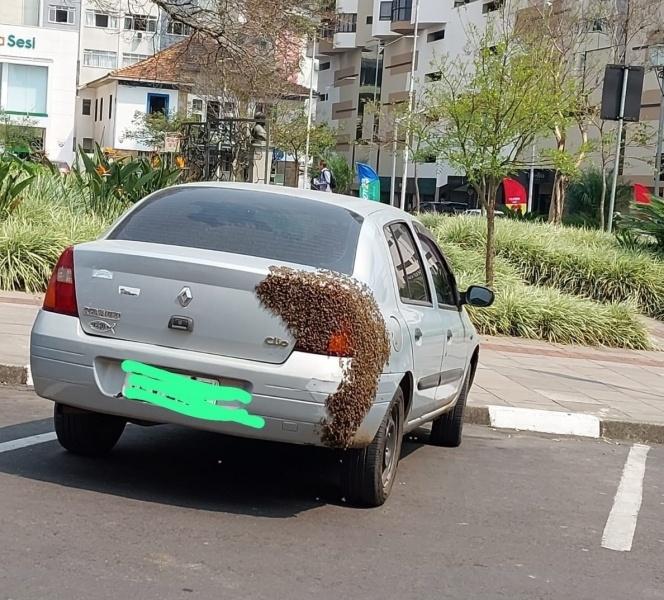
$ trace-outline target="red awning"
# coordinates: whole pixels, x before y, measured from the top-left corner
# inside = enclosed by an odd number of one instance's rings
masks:
[[[634,199],[636,204],[645,205],[651,204],[651,194],[646,186],[639,184],[634,184],[633,187],[634,195]]]
[[[505,178],[503,181],[504,195],[504,202],[506,206],[527,205],[527,192],[524,186],[517,180],[510,178]]]

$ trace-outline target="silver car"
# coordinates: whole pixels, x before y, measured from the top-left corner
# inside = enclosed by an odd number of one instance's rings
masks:
[[[226,434],[297,444],[322,445],[321,424],[326,415],[326,399],[337,390],[345,370],[339,357],[302,352],[284,323],[261,306],[254,290],[274,266],[331,271],[351,276],[370,287],[386,324],[392,352],[380,378],[374,402],[342,457],[343,495],[354,504],[375,506],[384,503],[394,482],[403,434],[432,420],[431,443],[457,447],[461,441],[464,408],[478,363],[479,339],[463,305],[490,306],[494,293],[478,285],[459,293],[451,270],[431,234],[409,214],[382,204],[334,194],[244,184],[202,183],[175,186],[148,196],[125,213],[101,239],[66,249],[56,266],[31,336],[31,365],[36,393],[55,402],[55,429],[62,447],[83,455],[100,455],[113,449],[127,422],[142,424],[169,423]],[[126,397],[127,360],[209,385],[234,386],[251,392],[250,412],[260,417],[265,426],[253,429],[233,420],[210,420]]]

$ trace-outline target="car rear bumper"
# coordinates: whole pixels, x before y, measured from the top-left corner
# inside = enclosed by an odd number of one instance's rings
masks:
[[[31,339],[31,369],[36,393],[45,398],[67,405],[98,412],[122,416],[129,420],[175,424],[232,435],[298,444],[321,445],[320,424],[326,415],[325,401],[337,388],[342,376],[340,359],[294,352],[284,364],[269,364],[89,335],[83,332],[77,318],[41,311],[34,324]],[[207,421],[120,396],[124,380],[120,365],[123,360],[132,360],[168,369],[212,377],[229,378],[249,383],[253,401],[247,408],[251,413],[265,418],[265,428],[254,429],[235,423]],[[355,435],[353,446],[365,446],[373,440],[402,376],[398,374],[384,374],[381,379],[375,402]]]

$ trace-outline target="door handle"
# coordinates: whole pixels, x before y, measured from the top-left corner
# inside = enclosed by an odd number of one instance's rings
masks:
[[[446,337],[448,343],[453,337],[453,334],[451,330],[448,330],[447,332],[447,336]]]
[[[414,332],[414,337],[416,341],[419,341],[423,336],[421,329],[417,328],[416,328]]]

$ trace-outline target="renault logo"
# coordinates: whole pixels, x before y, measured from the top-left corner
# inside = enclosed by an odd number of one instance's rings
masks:
[[[180,292],[177,297],[179,304],[183,307],[187,307],[191,302],[193,298],[193,295],[189,287],[184,287]]]

